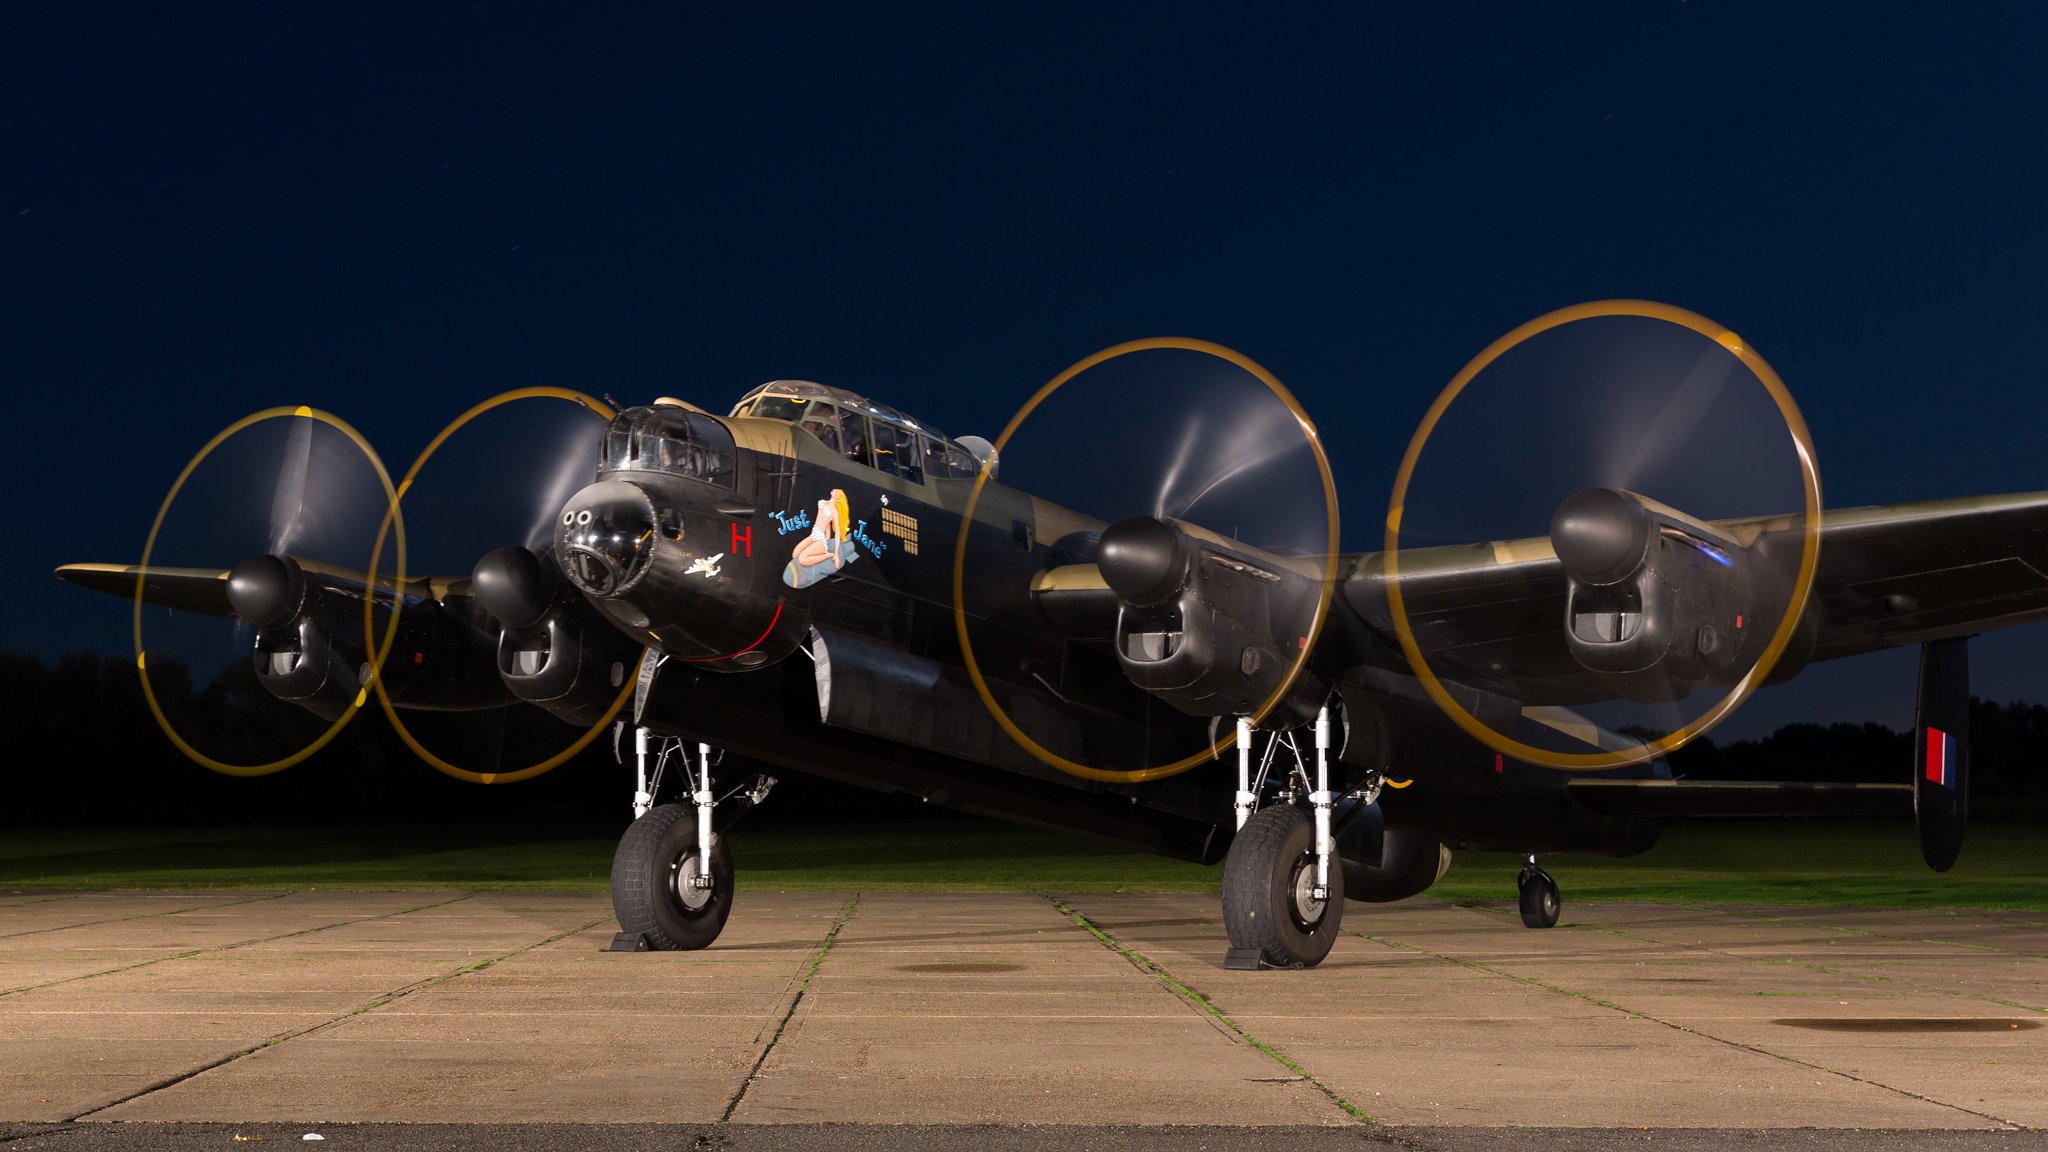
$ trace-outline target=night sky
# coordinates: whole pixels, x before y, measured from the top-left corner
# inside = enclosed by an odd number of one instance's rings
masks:
[[[850,387],[959,433],[993,435],[1032,389],[1091,350],[1146,335],[1199,336],[1257,357],[1300,395],[1330,448],[1350,547],[1374,547],[1396,465],[1418,419],[1450,376],[1498,335],[1554,307],[1615,296],[1666,300],[1728,324],[1772,362],[1804,407],[1830,506],[2046,488],[2043,318],[2048,312],[2048,7],[2024,5],[1742,5],[1699,2],[1601,6],[1380,4],[1276,15],[1237,6],[670,6],[540,11],[501,5],[14,6],[0,50],[0,366],[10,395],[6,478],[22,528],[5,557],[9,650],[126,652],[126,608],[50,577],[59,562],[135,560],[164,493],[192,453],[229,422],[269,405],[310,403],[354,422],[397,470],[463,408],[505,388],[550,383],[636,402],[671,393],[719,410],[757,382],[792,375]],[[1914,656],[1903,652],[1819,669],[1761,696],[1724,733],[1752,733],[1792,719],[1906,721]],[[2048,699],[2047,631],[2034,627],[1979,641],[1975,688],[1991,698]],[[1109,398],[1104,421],[1134,437],[1174,433]]]

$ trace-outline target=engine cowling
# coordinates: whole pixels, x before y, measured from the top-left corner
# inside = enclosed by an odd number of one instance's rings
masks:
[[[1096,566],[1120,604],[1115,640],[1120,668],[1133,683],[1190,715],[1229,716],[1255,713],[1278,690],[1305,642],[1319,590],[1318,581],[1273,556],[1174,521],[1141,516],[1117,522],[1102,532]],[[1313,718],[1328,689],[1314,673],[1305,670],[1264,722],[1268,727],[1301,724]]]
[[[560,575],[552,563],[523,547],[513,546],[493,551],[481,559],[472,574],[472,587],[479,604],[501,624],[495,656],[497,674],[507,690],[520,699],[543,708],[568,723],[586,727],[596,722],[617,696],[639,657],[639,645],[618,630]]]
[[[1573,658],[1625,698],[1641,701],[1676,701],[1700,683],[1733,686],[1753,668],[1789,602],[1791,576],[1758,540],[1746,541],[1639,494],[1615,488],[1590,488],[1566,498],[1553,516],[1549,538],[1568,579],[1565,619],[1566,644]],[[1796,646],[1782,660],[1776,679],[1795,671],[1803,656]]]

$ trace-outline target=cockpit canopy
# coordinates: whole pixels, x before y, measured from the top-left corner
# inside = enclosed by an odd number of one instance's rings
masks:
[[[680,406],[635,407],[618,413],[607,430],[599,472],[600,476],[622,471],[653,471],[679,475],[729,488],[735,485],[736,459],[734,439],[729,429],[713,417]]]
[[[797,425],[846,458],[917,484],[928,478],[973,478],[981,467],[975,457],[939,432],[892,408],[871,401],[847,391],[807,381],[781,380],[764,384],[747,393],[732,410],[731,415],[784,420]]]

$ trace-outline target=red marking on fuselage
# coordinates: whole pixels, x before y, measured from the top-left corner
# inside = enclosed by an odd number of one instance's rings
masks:
[[[1499,773],[1504,773],[1504,756],[1500,753],[1496,753],[1494,760],[1494,772]]]
[[[751,526],[743,527],[736,522],[731,525],[732,533],[732,542],[730,550],[736,556],[751,557]]]
[[[772,635],[784,607],[782,602],[778,601],[774,615],[770,623],[761,636],[744,648],[724,655],[706,658],[676,658],[681,662],[715,662],[730,659],[756,648]]]

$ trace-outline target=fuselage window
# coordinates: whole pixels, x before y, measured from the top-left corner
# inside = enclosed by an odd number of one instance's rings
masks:
[[[791,422],[801,422],[812,405],[811,401],[801,398],[781,396],[764,396],[756,400],[749,414],[756,417],[784,420]]]
[[[869,429],[869,419],[864,415],[853,412],[842,412],[841,417],[843,441],[842,453],[850,460],[873,468],[874,462],[871,450],[872,442]]]
[[[980,470],[978,462],[962,449],[944,442],[933,440],[927,443],[928,454],[925,466],[930,475],[943,478],[972,479]]]
[[[835,452],[841,452],[843,443],[839,410],[834,405],[818,402],[807,402],[798,415],[799,426],[816,437],[829,449]]]
[[[923,483],[925,472],[922,437],[906,430],[896,429],[896,465],[898,474],[913,483]]]
[[[873,421],[875,466],[879,469],[899,476],[914,483],[921,483],[924,475],[920,436],[885,421]]]
[[[921,484],[928,468],[942,459],[937,443],[927,446],[926,437],[892,422],[819,399],[774,395],[762,395],[743,402],[736,411],[742,415],[793,422],[812,434],[829,449],[845,458]],[[972,477],[977,468],[971,458],[956,450],[953,455],[966,462],[964,475]]]

